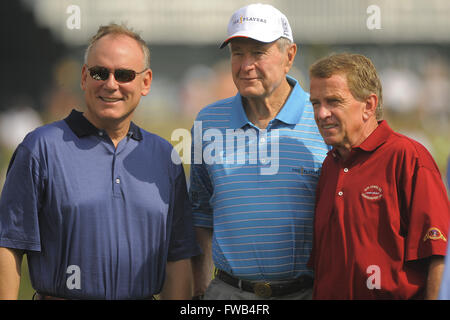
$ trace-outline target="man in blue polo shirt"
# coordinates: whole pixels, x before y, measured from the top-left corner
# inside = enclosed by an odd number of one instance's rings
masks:
[[[316,127],[308,94],[304,92],[295,79],[287,75],[293,63],[297,50],[288,21],[282,13],[270,5],[252,4],[236,11],[230,19],[227,38],[221,47],[230,44],[232,76],[238,92],[236,96],[214,103],[201,110],[193,126],[193,139],[190,192],[197,235],[203,254],[193,259],[194,277],[194,294],[209,299],[311,299],[312,275],[306,265],[311,250],[315,193],[322,162],[328,150]],[[211,282],[213,266],[217,269],[215,278]]]
[[[122,26],[112,24],[100,28],[87,49],[81,79],[81,86],[84,91],[87,110],[83,113],[74,111],[65,119],[39,128],[29,134],[16,150],[10,164],[0,202],[0,298],[17,299],[20,277],[20,267],[23,253],[27,254],[31,281],[39,299],[147,299],[158,293],[165,299],[184,299],[192,297],[192,280],[190,258],[199,252],[193,230],[191,213],[183,168],[171,161],[172,147],[167,141],[138,127],[130,120],[141,98],[149,92],[152,76],[149,64],[149,51],[145,43],[137,34]]]

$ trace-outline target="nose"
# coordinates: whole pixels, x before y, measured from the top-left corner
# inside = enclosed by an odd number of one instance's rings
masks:
[[[115,73],[111,72],[108,77],[109,78],[104,81],[104,88],[107,89],[112,90],[116,90],[118,87],[118,83],[114,76],[114,74]]]
[[[254,66],[255,59],[254,58],[251,54],[244,54],[242,58],[241,65],[241,69],[245,71],[251,70]]]
[[[326,105],[321,104],[320,106],[315,106],[314,109],[314,113],[316,121],[324,120],[330,117],[331,117],[331,113],[329,109]]]

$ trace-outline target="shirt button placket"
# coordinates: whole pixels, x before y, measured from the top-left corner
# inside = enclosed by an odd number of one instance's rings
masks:
[[[339,190],[337,193],[338,196],[341,197],[342,197],[344,193],[343,192],[342,190]],[[349,170],[346,166],[343,170],[344,173],[348,173]],[[341,179],[344,179],[344,176],[341,176]],[[340,183],[342,183],[342,180],[340,180]]]
[[[115,196],[120,196],[121,192],[121,185],[122,183],[119,170],[117,169],[119,168],[118,161],[118,154],[117,149],[116,149],[113,156],[113,192]]]
[[[264,170],[263,168],[264,168],[268,166],[268,157],[267,159],[268,153],[267,147],[268,139],[268,131],[265,131],[265,133],[258,131],[258,141],[258,151],[257,156],[259,160],[259,164],[260,166],[259,171],[260,175]]]

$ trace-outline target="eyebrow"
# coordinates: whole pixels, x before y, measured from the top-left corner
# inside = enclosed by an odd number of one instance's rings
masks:
[[[343,101],[344,99],[343,97],[337,94],[332,94],[334,95],[326,96],[325,95],[324,100],[336,100]],[[310,96],[310,102],[316,101],[320,100],[318,98],[314,98]]]
[[[338,94],[334,94],[334,95],[324,97],[326,98],[324,99],[331,100],[329,99],[338,100],[343,100],[343,97]]]

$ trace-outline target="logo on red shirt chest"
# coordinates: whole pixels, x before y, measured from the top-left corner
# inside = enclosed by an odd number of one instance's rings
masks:
[[[363,197],[369,200],[377,200],[381,199],[383,195],[382,188],[376,185],[372,185],[365,187],[362,193],[361,192],[362,197]]]

